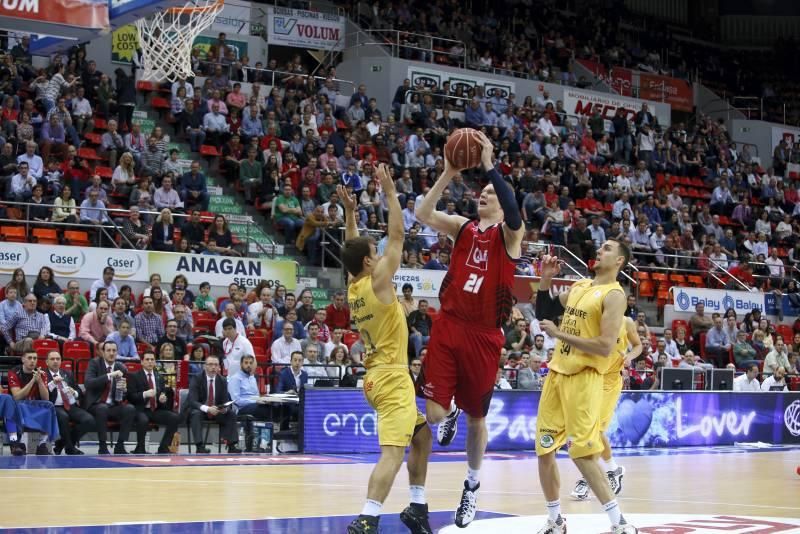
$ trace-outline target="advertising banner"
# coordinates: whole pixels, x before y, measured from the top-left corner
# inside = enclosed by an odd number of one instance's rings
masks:
[[[277,284],[286,286],[287,290],[293,290],[296,285],[296,263],[289,261],[271,261],[252,258],[242,258],[196,254],[186,254],[149,252],[148,265],[148,274],[159,273],[168,273],[172,276],[183,273],[192,283],[200,283],[206,281],[213,285],[227,285],[234,282],[241,286],[254,287],[262,280],[272,281]]]
[[[211,31],[222,32],[229,34],[236,34],[251,35],[251,21],[252,17],[251,3],[243,0],[238,0],[236,5],[226,3],[221,11],[215,18],[211,27]]]
[[[771,127],[772,136],[771,149],[773,151],[777,148],[781,140],[786,141],[787,147],[791,148],[796,142],[800,142],[800,129],[794,128],[783,125],[781,126],[775,126]],[[766,160],[767,162],[772,155],[767,155]]]
[[[296,288],[296,263],[291,261],[275,261],[252,258],[243,258],[106,248],[76,247],[2,242],[0,246],[0,274],[11,274],[16,268],[21,268],[29,275],[35,276],[43,265],[51,267],[56,278],[100,279],[105,266],[115,268],[115,279],[122,281],[147,282],[151,273],[157,273],[170,280],[178,273],[184,274],[193,286],[205,281],[217,286],[226,286],[234,281],[252,288],[262,280],[271,280],[286,286],[289,291]]]
[[[714,312],[723,313],[728,309],[734,309],[738,315],[748,313],[755,309],[764,310],[765,303],[764,294],[760,292],[735,291],[695,288],[673,287],[674,297],[673,309],[677,312],[694,312],[695,306],[702,302],[705,306],[705,312],[710,314]]]
[[[674,110],[689,112],[693,111],[694,101],[694,92],[691,83],[682,79],[619,67],[615,67],[609,72],[602,63],[581,59],[578,62],[596,76],[611,86],[614,91],[623,96],[636,96],[640,98],[670,104]]]
[[[498,96],[507,97],[516,90],[514,82],[500,81],[496,79],[484,78],[469,71],[459,72],[459,73],[414,66],[410,66],[407,72],[413,88],[420,85],[426,89],[441,88],[444,82],[450,82],[450,94],[454,95],[460,86],[465,93],[476,86],[482,86],[486,97]]]
[[[413,296],[419,298],[438,298],[441,285],[447,271],[424,269],[399,269],[393,277],[393,281],[397,286],[397,294],[401,296],[403,284],[410,283],[413,287]]]
[[[764,295],[765,301],[765,311],[766,315],[775,316],[782,314],[784,318],[791,317],[796,317],[800,316],[800,296],[795,294],[778,296],[773,293],[767,293]]]
[[[0,17],[6,17],[30,20],[46,24],[53,24],[92,29],[104,29],[109,27],[109,4],[107,0],[11,0],[0,2]]]
[[[208,57],[212,45],[216,44],[218,38],[203,35],[199,35],[195,40],[193,44],[193,48],[199,48],[202,57]],[[226,39],[226,46],[234,50],[234,54],[237,59],[248,55],[248,43],[245,41]]]
[[[657,116],[659,123],[663,126],[669,125],[671,121],[669,106],[657,106],[649,101],[604,93],[596,93],[574,88],[565,88],[563,96],[564,108],[568,114],[580,116],[591,116],[596,109],[604,119],[608,121],[612,120],[618,109],[624,109],[629,120],[633,120],[636,113],[641,110],[642,104],[649,104],[650,112]]]
[[[623,392],[615,414],[607,433],[613,447],[665,447],[731,445],[736,442],[762,442],[778,444],[800,443],[800,393],[666,392]],[[379,452],[376,414],[368,405],[360,389],[318,389],[310,388],[305,391],[303,422],[303,451],[307,453],[362,453]],[[536,421],[540,392],[526,391],[495,391],[487,417],[488,451],[532,450],[536,439]],[[434,450],[464,451],[466,433],[459,432],[451,445],[444,449],[433,443]],[[424,399],[417,399],[419,408],[424,411]]]
[[[111,47],[111,61],[115,63],[131,64],[139,44],[138,33],[136,26],[132,24],[128,24],[117,29],[112,32]]]
[[[322,50],[343,50],[345,43],[345,17],[334,14],[279,7],[267,7],[267,24],[268,44]]]

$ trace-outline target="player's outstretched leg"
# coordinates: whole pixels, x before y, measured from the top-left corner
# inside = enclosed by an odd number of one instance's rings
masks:
[[[389,494],[395,478],[402,464],[405,453],[405,447],[389,445],[382,445],[380,458],[374,468],[369,480],[367,496],[367,500],[361,514],[351,522],[347,529],[347,534],[377,534],[380,515],[383,503]]]
[[[473,521],[477,510],[477,492],[480,487],[479,474],[488,439],[488,433],[485,422],[485,418],[475,418],[467,415],[468,428],[466,448],[468,465],[467,475],[465,479],[460,503],[454,515],[455,524],[460,528],[465,528]]]
[[[537,453],[538,472],[541,486],[546,500],[546,504],[548,515],[548,519],[546,523],[538,532],[538,534],[565,534],[567,531],[567,525],[566,520],[561,514],[561,509],[559,497],[560,483],[560,476],[556,462],[555,451],[541,454]]]
[[[429,524],[428,507],[425,496],[425,483],[428,463],[432,442],[432,434],[429,426],[423,422],[414,435],[408,457],[407,464],[409,476],[410,504],[400,515],[400,519],[412,534],[434,534]]]

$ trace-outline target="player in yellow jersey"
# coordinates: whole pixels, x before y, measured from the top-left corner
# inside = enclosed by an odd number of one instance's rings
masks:
[[[598,249],[594,266],[595,278],[577,281],[568,291],[554,298],[550,294],[552,279],[559,271],[558,258],[545,256],[542,263],[541,279],[536,304],[536,314],[542,330],[557,341],[540,399],[537,418],[536,449],[540,482],[547,502],[548,520],[538,534],[566,534],[566,520],[562,517],[559,497],[560,483],[556,457],[556,451],[569,442],[569,454],[608,515],[614,534],[629,534],[639,532],[625,521],[605,474],[597,460],[604,448],[600,429],[603,394],[603,377],[613,365],[618,341],[621,333],[626,302],[624,291],[617,281],[618,274],[630,259],[630,250],[625,244],[615,240],[607,240]],[[562,315],[560,327],[552,322]]]
[[[382,505],[388,495],[403,461],[406,447],[411,446],[407,464],[412,502],[401,514],[400,518],[413,534],[432,534],[429,522],[424,487],[432,440],[431,433],[424,416],[417,410],[414,386],[408,371],[408,328],[403,308],[397,298],[392,280],[401,263],[404,228],[401,210],[394,183],[385,164],[381,164],[376,171],[389,207],[388,240],[383,256],[378,256],[374,238],[359,236],[356,224],[356,201],[340,186],[336,187],[346,212],[346,239],[341,254],[342,261],[349,274],[348,299],[352,319],[359,331],[365,346],[364,366],[367,370],[364,380],[364,395],[377,414],[377,428],[381,454],[369,480],[366,503],[360,515],[348,527],[348,534],[377,534]]]
[[[622,330],[613,357],[614,361],[608,371],[603,377],[603,398],[600,417],[600,428],[604,449],[600,456],[600,464],[604,467],[611,488],[616,496],[622,491],[622,480],[625,473],[624,467],[618,466],[612,456],[611,444],[606,434],[618,402],[621,393],[623,382],[621,374],[622,369],[641,354],[643,347],[634,322],[631,318],[626,316],[623,320]],[[571,496],[577,500],[586,500],[589,496],[589,487],[585,479],[581,478],[577,481]]]

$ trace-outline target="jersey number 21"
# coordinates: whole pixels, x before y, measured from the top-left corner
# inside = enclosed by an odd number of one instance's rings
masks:
[[[471,293],[476,294],[480,291],[481,286],[484,280],[484,276],[478,276],[474,273],[470,273],[469,277],[464,286],[463,290]]]

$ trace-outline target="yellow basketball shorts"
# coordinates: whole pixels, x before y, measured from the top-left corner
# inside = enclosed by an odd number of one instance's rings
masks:
[[[593,369],[588,368],[574,375],[564,375],[551,370],[546,377],[539,403],[537,420],[536,449],[537,456],[555,451],[566,443],[570,442],[569,455],[573,458],[580,458],[600,453],[604,447],[600,437],[600,414],[603,397],[603,376]]]
[[[425,424],[425,417],[417,408],[415,400],[415,392],[413,383],[406,367],[402,366],[393,366],[389,370],[386,365],[368,370],[364,379],[364,392],[366,399],[370,405],[377,413],[377,421],[378,439],[380,445],[407,447],[410,443],[417,425]]]
[[[609,426],[619,400],[623,384],[623,380],[619,372],[603,374],[603,395],[600,413],[600,431],[605,432]]]

